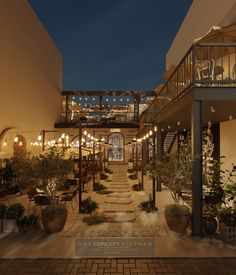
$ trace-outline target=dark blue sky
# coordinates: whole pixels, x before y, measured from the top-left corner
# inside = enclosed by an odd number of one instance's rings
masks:
[[[39,16],[41,20],[63,55],[63,89],[90,89],[94,90],[107,89],[153,89],[163,82],[161,75],[165,68],[165,56],[168,49],[191,4],[192,0],[29,0],[32,6]]]

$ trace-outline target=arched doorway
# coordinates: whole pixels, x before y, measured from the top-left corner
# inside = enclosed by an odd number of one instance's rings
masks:
[[[108,148],[108,161],[124,161],[124,138],[122,134],[118,133],[113,133],[109,136],[108,143],[112,145]]]

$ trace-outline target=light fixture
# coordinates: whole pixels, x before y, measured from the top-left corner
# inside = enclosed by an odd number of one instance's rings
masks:
[[[5,147],[7,144],[7,142],[5,140],[3,144]]]
[[[180,121],[177,121],[177,125],[180,126]]]
[[[186,132],[186,129],[184,127],[183,131]]]
[[[154,132],[157,132],[157,126],[154,127]]]
[[[66,140],[69,140],[69,135],[66,135]]]
[[[168,125],[168,129],[171,129],[171,127],[172,126]]]
[[[146,138],[150,137],[149,136],[148,132],[146,135]]]
[[[85,139],[83,138],[80,140],[83,142],[85,142]]]
[[[65,137],[65,133],[62,133],[61,136],[62,139],[66,138]]]
[[[162,128],[161,131],[162,132],[165,130]]]
[[[153,133],[151,129],[149,132],[149,136],[152,136]]]
[[[229,115],[229,120],[232,120],[233,118],[233,116],[231,115]]]
[[[86,96],[85,101],[87,101],[87,97]]]
[[[58,141],[61,142],[62,140],[62,138],[59,138]]]
[[[87,131],[85,129],[83,133],[86,137],[87,134]]]
[[[95,98],[91,99],[94,101],[95,101]]]
[[[114,97],[113,101],[115,102],[116,100]]]
[[[87,136],[88,136],[89,139],[91,136],[89,132]]]
[[[106,138],[102,138],[101,141],[104,141],[105,139]]]
[[[42,136],[40,134],[37,139],[39,140],[37,141],[41,141],[42,140]]]
[[[213,113],[217,112],[216,111],[215,107],[213,106],[211,106],[210,111]]]
[[[107,97],[106,101],[110,100],[108,99]]]
[[[14,139],[14,142],[18,142],[19,139],[17,135]]]
[[[19,146],[22,146],[22,142],[19,142]]]

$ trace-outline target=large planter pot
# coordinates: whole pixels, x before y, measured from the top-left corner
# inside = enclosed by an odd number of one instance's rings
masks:
[[[190,218],[190,213],[191,212],[187,211],[186,212],[187,206],[180,206],[173,205],[169,205],[168,208],[165,209],[165,216],[167,224],[170,230],[177,233],[185,233],[189,224]],[[184,207],[183,210],[185,207],[185,211],[180,211],[182,207]],[[183,212],[182,213],[182,214],[179,213]]]
[[[203,227],[204,231],[206,234],[210,234],[211,235],[215,233],[217,229],[217,220],[214,218],[209,217],[205,217],[204,219],[203,217]]]
[[[42,222],[44,229],[46,233],[56,233],[62,231],[66,222],[67,218],[67,212],[62,214],[61,214],[57,216],[54,220],[49,220],[42,217]]]
[[[2,221],[2,232],[5,233],[12,233],[19,232],[19,228],[16,221],[17,220],[5,219],[3,220]]]

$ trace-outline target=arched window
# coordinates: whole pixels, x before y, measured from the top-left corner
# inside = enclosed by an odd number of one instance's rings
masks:
[[[108,149],[108,161],[124,161],[124,136],[119,133],[112,133],[109,137],[108,143],[112,145]]]

